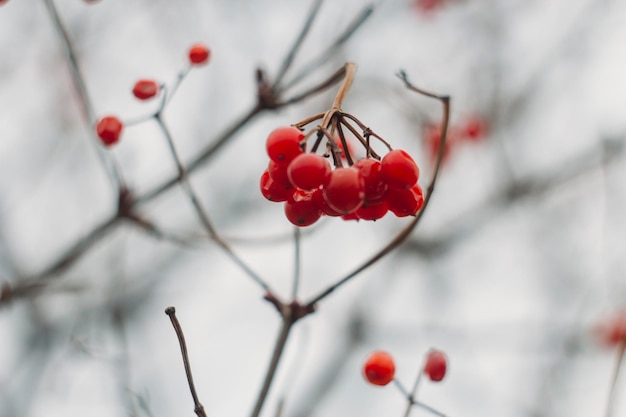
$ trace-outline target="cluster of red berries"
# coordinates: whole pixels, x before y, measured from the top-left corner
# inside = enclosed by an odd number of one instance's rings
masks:
[[[444,163],[450,156],[452,149],[456,147],[462,142],[472,143],[479,142],[487,136],[489,130],[487,121],[480,116],[474,116],[467,119],[460,124],[455,126],[451,126],[448,132],[446,143],[443,156]],[[424,128],[424,143],[431,161],[435,161],[438,154],[441,141],[441,127],[434,124],[427,124]]]
[[[118,142],[124,126],[122,121],[117,116],[105,116],[98,120],[96,127],[96,132],[103,145],[108,147],[113,145]],[[161,91],[161,85],[154,80],[148,79],[141,79],[135,83],[132,91],[133,95],[140,100],[148,100],[158,95]],[[195,66],[208,63],[210,56],[210,51],[204,44],[195,44],[189,49],[188,54],[189,63]]]
[[[408,153],[399,149],[389,151],[380,161],[373,158],[360,159],[351,166],[347,167],[340,166],[332,169],[327,157],[313,152],[305,152],[305,135],[297,128],[292,126],[278,127],[267,137],[266,148],[270,161],[268,167],[261,176],[260,187],[263,196],[271,202],[284,202],[285,217],[294,225],[303,227],[313,224],[323,215],[341,217],[346,220],[354,219],[375,220],[382,218],[389,211],[400,217],[415,215],[422,208],[424,200],[422,190],[417,183],[419,176],[419,168]]]
[[[366,380],[373,385],[384,386],[394,380],[395,370],[395,364],[393,358],[389,353],[382,351],[375,351],[369,355],[364,364],[363,369],[363,374]],[[432,349],[428,352],[423,370],[422,371],[431,381],[438,382],[444,379],[447,369],[447,360],[445,354],[441,351]]]

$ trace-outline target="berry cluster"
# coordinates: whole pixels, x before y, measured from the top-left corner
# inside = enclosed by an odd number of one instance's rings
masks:
[[[421,208],[424,201],[422,189],[417,183],[419,176],[419,168],[410,155],[402,149],[389,150],[382,158],[373,156],[368,141],[362,140],[368,150],[367,157],[353,162],[349,146],[343,137],[339,140],[326,133],[325,129],[319,128],[306,135],[296,126],[285,126],[273,130],[267,138],[266,148],[270,161],[260,180],[260,188],[264,198],[274,202],[284,202],[285,215],[290,222],[301,227],[312,225],[323,215],[341,217],[345,220],[378,220],[390,211],[399,217],[414,216]],[[317,131],[317,140],[310,152],[306,152],[306,140]],[[327,153],[323,155],[316,153],[318,146],[325,136]],[[331,156],[334,162],[334,170],[329,161]],[[343,159],[350,165],[343,167]]]
[[[104,146],[110,147],[118,142],[124,127],[124,123],[116,116],[109,115],[101,118],[97,121],[95,129],[97,135]],[[135,84],[132,90],[134,97],[142,101],[151,99],[161,94],[162,86],[154,80],[148,79],[140,79]],[[202,44],[195,44],[189,49],[188,54],[189,64],[193,66],[205,64],[209,61],[210,55],[210,50]],[[183,71],[179,79],[181,80],[186,71]]]

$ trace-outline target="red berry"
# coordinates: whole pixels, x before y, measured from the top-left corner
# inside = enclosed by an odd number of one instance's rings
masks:
[[[418,167],[410,155],[405,150],[397,149],[389,152],[382,158],[381,165],[381,173],[390,188],[403,189],[408,189],[417,183],[419,176],[419,169]]]
[[[386,194],[386,200],[389,210],[393,212],[398,217],[403,217],[415,215],[422,207],[424,202],[423,191],[419,185],[415,185],[410,190],[401,190],[389,188]]]
[[[321,213],[313,197],[313,193],[311,192],[301,190],[297,190],[293,193],[292,197],[285,201],[284,209],[287,219],[293,224],[297,226],[303,227],[311,225],[317,221],[321,217]]]
[[[437,382],[441,381],[445,376],[447,368],[447,360],[445,355],[443,352],[436,350],[432,350],[427,354],[426,362],[424,368],[424,372],[432,381]]]
[[[367,359],[363,368],[363,375],[368,382],[372,384],[382,386],[386,385],[394,379],[395,369],[394,361],[391,355],[383,351],[374,351]]]
[[[303,153],[303,150],[300,144],[304,138],[304,134],[297,128],[290,126],[284,126],[273,130],[269,135],[266,142],[266,148],[269,158],[280,165],[287,166],[295,157]]]
[[[369,158],[367,159],[359,159],[354,165],[359,171],[364,181],[365,201],[368,202],[377,202],[381,200],[385,193],[388,187],[382,175],[380,161]]]
[[[352,212],[354,213],[349,213],[341,216],[342,220],[347,221],[354,220],[358,222],[360,219],[360,217],[355,213],[357,212]]]
[[[270,201],[276,202],[280,202],[285,201],[292,196],[295,190],[290,184],[282,184],[275,181],[270,177],[268,170],[265,170],[262,175],[260,181],[260,186],[261,192],[266,199]]]
[[[323,187],[323,195],[326,201],[331,208],[343,214],[353,213],[363,204],[365,195],[364,188],[364,182],[358,170],[352,166],[348,168],[337,168],[329,175],[327,183]]]
[[[195,44],[189,49],[188,56],[190,61],[192,65],[198,65],[207,63],[210,57],[210,51],[205,45],[201,44]]]
[[[283,185],[287,185],[291,186],[292,185],[288,178],[287,171],[287,167],[278,164],[271,159],[269,163],[267,169],[272,180]]]
[[[313,191],[313,197],[315,201],[318,208],[319,208],[323,215],[327,215],[333,217],[338,217],[343,215],[339,212],[330,207],[324,198],[323,193],[323,188],[319,188]]]
[[[325,183],[331,172],[331,167],[327,159],[320,155],[312,153],[304,153],[295,157],[289,164],[287,170],[289,179],[294,186],[301,189],[310,191],[318,188]]]
[[[159,85],[155,81],[146,79],[142,79],[137,81],[133,88],[132,92],[135,97],[141,100],[146,100],[151,98],[155,96],[159,93],[160,89]]]
[[[102,118],[97,122],[96,126],[96,130],[97,134],[105,146],[111,146],[119,141],[120,136],[123,129],[123,125],[119,118],[112,116],[107,116]]]
[[[367,202],[354,213],[361,219],[366,220],[377,220],[385,216],[388,211],[388,206],[387,201],[383,200],[379,203],[375,204],[368,204]]]

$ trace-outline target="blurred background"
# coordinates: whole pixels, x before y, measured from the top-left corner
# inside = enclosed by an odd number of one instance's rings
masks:
[[[162,133],[153,120],[126,127],[119,145],[105,150],[92,132],[95,119],[111,113],[129,121],[151,114],[159,102],[139,102],[130,91],[141,77],[171,83],[186,64],[188,47],[199,41],[211,47],[211,63],[192,70],[162,114],[184,162],[192,161],[233,126],[241,127],[189,177],[220,235],[281,297],[289,297],[294,276],[294,232],[280,205],[264,200],[257,183],[268,162],[264,140],[273,128],[294,123],[329,108],[338,86],[300,102],[241,121],[256,105],[255,71],[260,67],[272,83],[315,4],[322,6],[283,81],[287,99],[326,79],[349,60],[357,64],[357,76],[343,106],[393,145],[410,151],[422,169],[421,187],[429,183],[442,105],[407,90],[395,74],[403,68],[415,85],[452,98],[449,144],[431,204],[409,241],[318,304],[318,311],[295,325],[263,414],[275,416],[282,400],[284,417],[403,415],[407,401],[394,386],[374,387],[365,383],[360,370],[369,351],[383,349],[395,356],[398,379],[410,388],[430,347],[446,351],[450,370],[441,383],[422,380],[417,398],[448,416],[626,416],[626,382],[619,378],[609,407],[619,349],[602,344],[594,330],[626,308],[625,254],[626,164],[623,151],[626,138],[626,2],[613,0],[441,0],[242,1],[9,0],[0,4],[0,280],[0,416],[149,416],[194,415],[176,337],[163,310],[173,304],[185,331],[197,390],[209,416],[249,415],[255,402],[281,321],[256,284],[203,231],[187,195],[176,184],[140,202],[136,211],[162,232],[158,237],[125,220],[110,224],[119,204],[115,168],[136,196],[145,196],[177,173]],[[388,216],[378,222],[323,220],[302,232],[300,300],[310,299],[375,253],[410,220]],[[346,40],[334,46],[356,20],[362,22]],[[85,84],[81,93],[72,64],[72,56]],[[416,407],[411,416],[433,415]],[[75,55],[68,57],[65,34]]]

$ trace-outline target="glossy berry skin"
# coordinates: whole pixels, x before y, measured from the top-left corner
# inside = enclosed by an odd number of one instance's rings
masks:
[[[313,197],[316,204],[319,209],[322,213],[322,215],[325,215],[333,217],[338,217],[343,215],[339,212],[330,207],[324,198],[322,188],[319,188],[313,191]]]
[[[208,63],[210,56],[210,51],[205,45],[201,44],[194,44],[189,50],[188,54],[189,60],[192,65],[199,65]]]
[[[367,159],[359,159],[354,165],[359,171],[364,181],[365,201],[374,203],[382,200],[388,187],[382,175],[382,167],[380,162],[374,159],[369,158]]]
[[[284,209],[287,219],[293,224],[300,227],[305,227],[313,224],[320,218],[322,214],[317,205],[313,197],[313,193],[311,192],[301,190],[297,190],[293,193],[292,197],[285,201]]]
[[[416,185],[408,190],[401,190],[390,188],[386,194],[386,200],[389,210],[393,212],[398,217],[414,216],[423,206],[424,201],[422,188]]]
[[[270,159],[267,169],[272,180],[282,185],[291,185],[287,173],[287,167],[278,164]]]
[[[286,167],[295,157],[303,153],[301,143],[304,138],[304,134],[296,128],[291,126],[283,126],[272,131],[269,135],[266,142],[266,150],[269,158],[278,164]]]
[[[160,89],[159,85],[155,81],[146,79],[142,79],[137,81],[133,88],[132,92],[135,97],[141,100],[147,100],[155,96],[159,93]]]
[[[436,350],[431,350],[427,355],[426,362],[424,368],[424,372],[432,381],[437,382],[441,381],[445,376],[447,369],[447,360],[445,355],[443,352]]]
[[[96,132],[102,143],[107,147],[112,145],[118,142],[123,129],[123,125],[119,118],[112,116],[107,116],[102,118],[97,122],[96,127]]]
[[[282,184],[275,181],[270,177],[268,170],[265,170],[262,175],[260,181],[260,188],[261,192],[266,199],[270,201],[276,202],[280,202],[285,201],[290,198],[293,194],[295,190],[290,184]]]
[[[289,163],[287,171],[288,177],[292,185],[300,189],[310,191],[318,188],[325,183],[331,172],[331,167],[327,159],[320,155],[312,153],[304,153],[297,156]]]
[[[383,351],[375,351],[368,356],[363,368],[363,374],[366,380],[373,385],[384,386],[386,385],[394,379],[395,369],[395,364],[391,355]]]
[[[366,203],[358,209],[355,213],[359,219],[368,220],[374,221],[384,217],[389,210],[387,202],[384,200],[379,203],[375,204],[370,204]]]
[[[358,170],[352,166],[348,168],[337,168],[332,171],[323,187],[323,195],[325,200],[331,208],[342,214],[349,214],[355,212],[363,204],[365,195],[364,188],[364,182]]]
[[[390,188],[401,189],[408,189],[417,183],[419,176],[419,168],[410,155],[405,151],[401,149],[396,149],[388,152],[381,160],[381,174]]]

